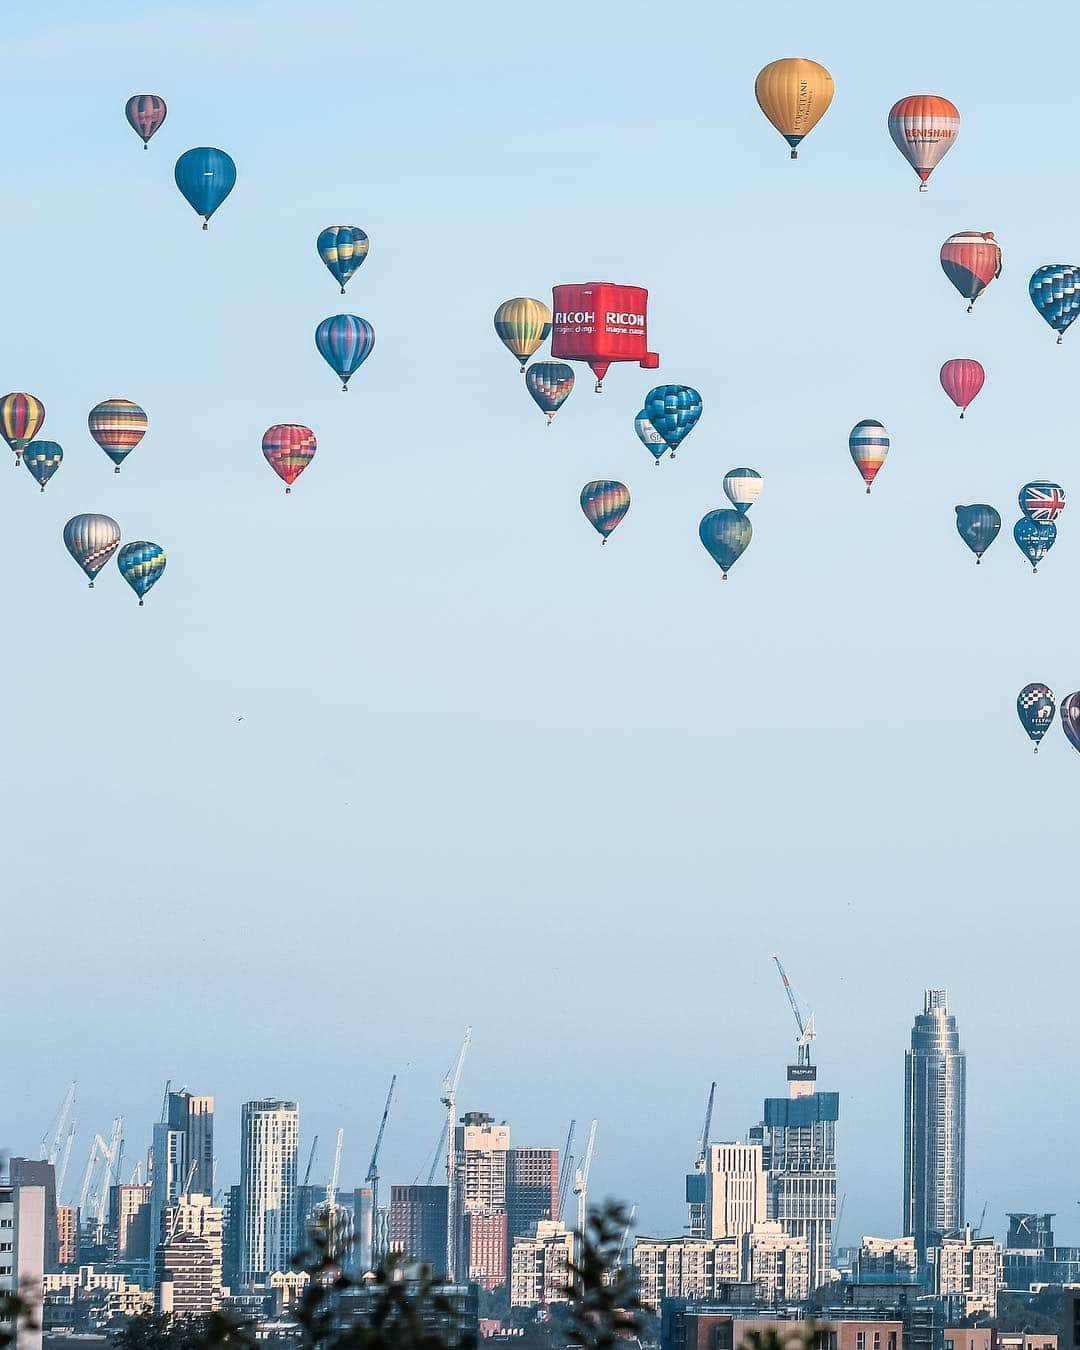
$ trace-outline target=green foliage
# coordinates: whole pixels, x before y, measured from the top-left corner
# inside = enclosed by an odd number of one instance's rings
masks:
[[[760,1331],[750,1331],[740,1345],[739,1350],[815,1350],[822,1344],[822,1333],[814,1322],[795,1323],[781,1330],[777,1327],[768,1327]]]
[[[581,1241],[578,1261],[570,1270],[568,1344],[587,1350],[609,1350],[619,1342],[639,1335],[643,1325],[642,1307],[639,1300],[634,1277],[620,1262],[629,1217],[620,1205],[611,1203],[589,1212]]]
[[[222,1350],[249,1350],[255,1343],[253,1335],[248,1328],[219,1313],[203,1317],[187,1317],[148,1311],[133,1318],[112,1337],[113,1344],[121,1350]]]

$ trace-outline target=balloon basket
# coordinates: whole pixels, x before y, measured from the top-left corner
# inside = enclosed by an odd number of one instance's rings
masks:
[[[45,488],[43,484],[40,488],[41,495],[42,494],[44,494],[45,490]]]
[[[928,184],[925,182],[921,182],[919,186],[919,192],[924,193],[928,191]]]
[[[139,607],[143,607],[144,605],[144,600],[140,597],[138,604],[139,602]]]
[[[202,228],[203,232],[208,230],[208,220],[203,222]]]
[[[963,409],[960,413],[960,420],[964,420],[964,412]]]
[[[89,583],[89,589],[94,589],[94,582],[92,579]]]
[[[291,486],[286,486],[285,491],[285,495],[290,495],[291,493]]]
[[[660,468],[661,462],[660,458],[656,458],[654,461],[655,467]]]
[[[119,474],[121,470],[119,465],[115,465],[117,466],[114,466],[114,474]]]
[[[347,382],[343,382],[342,387],[342,391],[344,392],[348,392],[348,387]]]
[[[871,495],[871,489],[869,485],[867,485],[866,490],[866,495]]]
[[[1056,345],[1062,345],[1063,335],[1059,334],[1056,340]]]
[[[726,571],[722,573],[722,579],[725,583],[728,579],[728,575]]]
[[[973,300],[969,304],[966,311],[969,315],[973,312],[974,300]]]
[[[1034,754],[1037,755],[1039,751],[1038,749],[1038,745],[1037,744],[1034,748]]]
[[[340,287],[340,293],[341,295],[345,295],[346,291],[345,290],[345,286],[342,284]]]
[[[602,546],[606,545],[607,541],[607,537],[603,537],[601,541]]]
[[[977,555],[976,560],[976,565],[981,565],[981,557]]]
[[[792,149],[790,152],[790,159],[794,161],[798,159],[798,153],[796,149]]]

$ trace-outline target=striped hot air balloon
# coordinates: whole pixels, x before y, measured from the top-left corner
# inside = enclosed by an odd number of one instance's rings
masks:
[[[582,510],[588,520],[602,537],[602,542],[606,543],[608,537],[626,516],[630,505],[630,495],[626,485],[616,480],[595,480],[586,484],[579,495]]]
[[[286,484],[286,494],[291,493],[291,486],[316,454],[317,442],[315,435],[311,429],[300,424],[276,424],[267,429],[262,438],[262,451],[271,468]]]
[[[4,395],[0,402],[0,432],[16,456],[16,460],[20,462],[27,446],[40,430],[45,420],[45,408],[39,399],[29,393],[15,392]]]
[[[953,103],[942,95],[918,94],[903,98],[893,105],[888,116],[888,129],[896,146],[912,166],[920,180],[920,191],[925,191],[932,171],[952,146],[958,136],[961,116]]]
[[[70,554],[89,579],[90,588],[94,588],[94,579],[114,554],[120,542],[120,529],[116,521],[107,515],[95,513],[86,513],[71,518],[64,527],[63,535],[64,543]]]
[[[1080,690],[1069,694],[1061,702],[1059,710],[1064,732],[1067,738],[1074,748],[1080,751]]]
[[[762,112],[788,143],[792,160],[797,159],[797,147],[829,109],[834,93],[833,77],[825,67],[807,58],[785,58],[770,63],[759,72],[755,82],[755,95]]]
[[[154,94],[137,94],[129,98],[125,106],[125,115],[130,126],[143,141],[144,149],[148,149],[148,142],[164,122],[167,114],[167,107],[164,99]]]
[[[322,260],[331,274],[339,283],[341,294],[345,294],[346,284],[363,263],[369,251],[370,241],[365,232],[357,226],[333,225],[320,232],[317,241],[317,249]]]
[[[552,315],[550,307],[542,301],[527,297],[515,297],[502,303],[495,312],[493,322],[498,337],[507,348],[519,361],[522,375],[526,370],[528,360],[547,339],[551,331]]]
[[[88,419],[90,434],[114,464],[114,471],[119,474],[121,464],[129,453],[140,443],[148,428],[148,419],[146,413],[139,405],[128,399],[115,398],[104,401],[91,410]]]
[[[763,480],[760,473],[750,468],[740,467],[729,471],[724,477],[723,486],[726,495],[736,509],[743,513],[749,510],[759,497],[763,486]]]
[[[43,494],[47,484],[62,462],[63,452],[60,445],[53,441],[39,440],[30,445],[24,453],[23,462],[30,473],[38,483]]]
[[[1080,313],[1080,267],[1066,264],[1052,264],[1038,267],[1029,281],[1029,294],[1035,308],[1044,319],[1058,334],[1057,343],[1061,344],[1064,334]]]
[[[160,545],[149,541],[134,541],[121,548],[117,556],[118,568],[123,578],[139,598],[139,606],[143,606],[145,596],[165,571],[167,558],[165,551]]]
[[[375,344],[374,327],[365,319],[356,315],[341,314],[326,319],[316,328],[315,345],[320,354],[341,379],[343,391],[347,391],[349,379],[370,354]]]
[[[870,494],[872,484],[883,465],[890,447],[890,438],[883,424],[875,419],[863,419],[855,425],[849,436],[849,448],[852,458],[866,485],[866,493]]]
[[[945,362],[941,368],[939,375],[941,385],[949,397],[960,410],[960,418],[963,419],[966,409],[978,394],[983,386],[985,379],[985,370],[979,361],[968,358],[954,358]]]
[[[969,301],[967,312],[971,314],[975,301],[992,281],[1002,274],[1002,252],[992,232],[965,231],[949,236],[940,249],[940,261],[946,276],[963,297]]]

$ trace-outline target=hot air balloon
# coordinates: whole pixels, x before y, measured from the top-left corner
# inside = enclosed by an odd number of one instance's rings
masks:
[[[914,169],[920,180],[920,191],[925,191],[930,174],[958,137],[960,122],[959,112],[949,100],[938,95],[920,94],[901,98],[891,109],[888,118],[888,129],[895,144]]]
[[[547,416],[549,427],[556,413],[573,390],[575,379],[572,368],[564,363],[545,361],[532,364],[526,372],[526,386],[534,402]]]
[[[524,375],[528,360],[539,348],[547,338],[551,330],[552,316],[550,308],[542,301],[526,297],[516,297],[502,303],[494,313],[494,324],[497,335],[510,352],[519,360],[521,371]]]
[[[0,401],[0,432],[16,456],[16,460],[21,460],[26,447],[41,429],[45,419],[45,406],[34,396],[26,393],[16,392],[5,395]]]
[[[364,262],[369,250],[369,239],[365,232],[358,227],[347,225],[334,225],[322,230],[317,239],[317,249],[322,260],[340,286],[341,294],[345,293],[346,284]]]
[[[726,473],[723,483],[725,494],[740,513],[746,513],[760,495],[763,485],[762,475],[751,468],[736,468]]]
[[[90,588],[94,587],[94,579],[115,552],[120,542],[120,529],[116,521],[107,515],[90,513],[78,515],[70,519],[64,527],[63,536],[64,542],[70,554],[90,580]]]
[[[585,516],[601,536],[603,544],[629,511],[630,495],[626,485],[616,480],[595,480],[586,484],[580,495],[580,504]]]
[[[311,429],[300,424],[276,424],[267,429],[262,438],[262,451],[271,468],[286,484],[286,494],[291,493],[291,486],[315,456],[318,441]]]
[[[88,417],[90,434],[114,464],[116,473],[120,473],[120,466],[128,454],[140,443],[148,428],[148,419],[146,413],[139,405],[128,399],[115,398],[104,401],[93,408]]]
[[[644,405],[645,414],[674,457],[676,449],[695,427],[702,413],[702,400],[700,394],[689,386],[669,384],[655,387],[647,394]]]
[[[55,442],[42,440],[34,442],[24,453],[23,462],[39,485],[43,494],[46,485],[61,464],[63,457],[62,447]]]
[[[1022,725],[1035,747],[1034,753],[1038,753],[1039,743],[1052,723],[1055,710],[1054,695],[1047,685],[1036,682],[1027,684],[1020,692],[1016,701],[1017,712]]]
[[[167,114],[166,102],[160,96],[152,94],[137,94],[128,99],[125,108],[125,114],[130,126],[143,141],[144,149],[148,149],[148,142],[164,122]]]
[[[1058,484],[1043,480],[1037,480],[1024,485],[1020,491],[1018,499],[1022,512],[1028,519],[1040,523],[1052,523],[1065,508],[1066,500],[1064,489]]]
[[[869,496],[873,482],[883,465],[890,448],[890,438],[883,424],[875,419],[863,419],[856,424],[849,436],[849,448],[852,458],[866,485],[866,491]]]
[[[974,504],[966,506],[955,506],[956,526],[961,538],[975,554],[977,563],[981,562],[981,557],[997,536],[1000,529],[1001,519],[996,509],[986,504]]]
[[[981,390],[985,380],[985,372],[983,366],[977,360],[966,358],[954,358],[945,362],[941,368],[939,377],[942,387],[955,405],[961,409],[960,416],[962,420],[967,408]]]
[[[786,58],[769,63],[759,73],[755,82],[755,95],[762,112],[791,147],[790,157],[797,160],[797,147],[829,109],[834,93],[833,77],[825,67],[807,58]]]
[[[147,541],[135,541],[123,546],[117,556],[118,567],[122,576],[139,598],[140,608],[144,603],[144,597],[164,572],[166,565],[166,553],[158,544]]]
[[[659,467],[661,457],[667,452],[668,448],[663,438],[649,419],[646,412],[643,408],[635,417],[635,430],[643,445],[653,454],[655,465]]]
[[[1042,317],[1058,333],[1057,344],[1061,344],[1065,332],[1080,313],[1080,267],[1066,264],[1052,264],[1038,267],[1029,281],[1029,293],[1033,304]]]
[[[236,182],[236,165],[229,155],[219,149],[208,147],[197,147],[184,152],[175,163],[174,177],[178,188],[195,211],[204,218],[203,229],[207,229],[210,218],[231,192]]]
[[[1002,252],[992,232],[965,231],[949,236],[940,249],[940,261],[946,276],[963,297],[969,301],[967,312],[971,313],[975,302],[992,280],[1000,276],[1002,269]]]
[[[1065,696],[1060,705],[1060,714],[1064,731],[1068,739],[1075,749],[1080,750],[1080,692],[1075,692]]]
[[[704,516],[699,525],[699,536],[703,545],[722,570],[726,582],[728,570],[743,553],[751,541],[753,530],[749,519],[737,509],[712,510]]]
[[[1056,539],[1057,531],[1056,525],[1052,523],[1039,523],[1023,516],[1014,526],[1014,541],[1032,564],[1033,573],[1037,573],[1038,564],[1053,545]]]
[[[318,352],[341,379],[343,391],[347,391],[349,379],[370,354],[375,344],[375,335],[373,327],[367,320],[355,315],[342,314],[325,319],[316,329],[315,342]]]
[[[648,350],[647,321],[648,290],[637,285],[608,282],[557,284],[552,290],[551,356],[588,364],[596,379],[595,392],[602,393],[603,381],[612,363],[634,362],[644,369],[657,369],[660,355]]]

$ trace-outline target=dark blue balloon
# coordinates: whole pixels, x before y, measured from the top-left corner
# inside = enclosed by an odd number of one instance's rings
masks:
[[[175,166],[174,175],[177,186],[185,198],[197,213],[204,217],[204,230],[212,215],[230,193],[236,181],[236,165],[229,155],[216,148],[201,147],[190,149],[180,156]]]
[[[753,531],[751,523],[747,516],[735,509],[721,509],[709,512],[699,523],[699,536],[702,543],[723,572],[725,581],[729,569],[745,550],[751,541]]]
[[[664,385],[653,388],[646,397],[644,408],[645,415],[674,456],[675,450],[698,422],[702,411],[702,400],[700,394],[690,386],[676,385]]]
[[[1033,572],[1037,572],[1037,565],[1053,545],[1056,539],[1057,529],[1054,523],[1040,523],[1025,517],[1018,520],[1013,530],[1015,542],[1031,563]]]
[[[1030,739],[1034,742],[1036,754],[1039,743],[1052,723],[1055,711],[1054,695],[1048,686],[1038,681],[1024,686],[1017,698],[1017,710],[1019,718]]]
[[[970,549],[975,553],[977,563],[999,533],[1001,522],[1000,514],[991,506],[984,504],[975,504],[966,506],[956,506],[956,527],[961,537]]]

